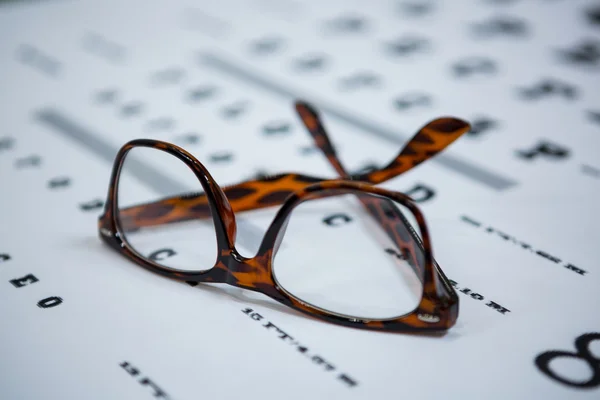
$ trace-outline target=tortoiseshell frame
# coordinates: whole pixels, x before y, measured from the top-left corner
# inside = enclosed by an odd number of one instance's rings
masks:
[[[452,118],[443,118],[433,121],[420,130],[394,161],[384,168],[356,176],[348,176],[337,158],[315,111],[308,104],[297,102],[296,107],[302,119],[320,148],[324,150],[333,165],[350,180],[330,180],[295,174],[282,174],[247,182],[221,189],[203,165],[192,155],[176,145],[154,140],[140,139],[126,143],[117,154],[112,173],[105,210],[99,221],[100,236],[109,245],[139,265],[167,277],[194,282],[221,282],[262,293],[292,308],[326,321],[356,328],[397,332],[445,330],[454,325],[458,315],[458,297],[448,280],[433,259],[428,231],[422,213],[408,196],[375,187],[370,184],[382,182],[409,169],[435,154],[469,129],[467,122]],[[347,193],[358,195],[365,206],[397,245],[422,280],[423,294],[420,303],[412,312],[396,318],[379,320],[363,319],[332,313],[298,300],[278,285],[272,270],[272,263],[284,233],[291,211],[303,201]],[[138,254],[130,248],[122,234],[131,229],[193,219],[212,217],[217,237],[218,255],[214,267],[205,270],[189,272],[164,267]],[[192,170],[206,193],[180,196],[127,208],[116,213],[119,175],[127,153],[136,146],[150,147],[167,152],[181,160]],[[236,225],[234,212],[266,207],[283,204],[266,232],[256,256],[249,258],[242,257],[235,248]],[[400,203],[414,214],[421,232],[421,241],[407,226],[404,218],[390,200]],[[378,195],[381,199],[366,199],[359,194]]]

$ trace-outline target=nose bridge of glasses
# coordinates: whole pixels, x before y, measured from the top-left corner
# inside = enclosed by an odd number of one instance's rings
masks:
[[[226,265],[228,273],[225,279],[228,284],[252,290],[262,291],[268,287],[272,287],[274,283],[271,277],[268,266],[270,262],[272,252],[270,250],[264,253],[251,258],[246,258],[239,254],[235,248],[228,251],[220,260]]]

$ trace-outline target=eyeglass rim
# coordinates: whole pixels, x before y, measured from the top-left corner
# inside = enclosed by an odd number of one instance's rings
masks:
[[[110,182],[108,199],[105,206],[105,211],[100,218],[99,225],[101,230],[109,226],[110,231],[114,233],[111,240],[101,232],[101,237],[117,250],[144,268],[167,277],[188,281],[222,282],[260,292],[290,307],[323,320],[349,326],[361,328],[402,332],[424,330],[445,330],[454,325],[458,312],[458,297],[447,281],[443,286],[448,287],[452,290],[441,297],[437,290],[442,287],[437,280],[447,280],[439,268],[434,268],[428,230],[423,216],[419,209],[409,197],[399,192],[393,192],[365,183],[336,179],[318,182],[290,195],[280,207],[264,235],[256,255],[251,258],[242,257],[237,251],[235,245],[236,222],[235,216],[227,198],[220,187],[201,162],[184,149],[174,144],[158,140],[148,139],[135,139],[124,144],[116,156]],[[331,190],[359,191],[378,195],[398,202],[408,208],[419,221],[425,252],[425,277],[421,299],[415,310],[398,317],[382,319],[369,319],[352,317],[325,310],[300,301],[279,285],[273,274],[273,245],[286,217],[288,217],[293,209],[312,195]],[[217,237],[218,255],[215,264],[206,270],[189,272],[163,266],[137,253],[128,242],[120,230],[116,210],[118,210],[118,184],[124,161],[128,153],[135,147],[145,147],[163,151],[176,157],[187,165],[199,180],[206,194]],[[229,263],[223,262],[226,257],[237,258],[242,263],[251,263],[260,260],[265,260],[261,266],[269,275],[271,287],[252,288],[238,285],[231,281],[226,273],[214,274],[220,262],[229,269]],[[438,323],[424,320],[423,316],[438,316]],[[446,303],[444,313],[435,302],[437,296],[439,302]]]

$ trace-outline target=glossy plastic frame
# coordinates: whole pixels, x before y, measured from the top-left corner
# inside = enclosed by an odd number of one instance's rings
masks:
[[[297,174],[283,174],[250,181],[221,189],[203,165],[188,152],[175,145],[155,140],[140,139],[129,142],[121,148],[115,160],[105,210],[99,221],[100,236],[107,243],[137,264],[164,276],[192,282],[222,282],[262,293],[292,308],[326,321],[358,328],[399,332],[422,330],[445,330],[454,325],[458,315],[458,297],[432,256],[429,235],[422,214],[410,198],[400,193],[388,191],[371,185],[394,177],[434,155],[470,128],[466,122],[453,118],[443,118],[432,121],[420,130],[386,168],[354,176],[347,175],[337,158],[317,113],[309,104],[298,102],[296,108],[312,136],[334,166],[348,180],[330,180]],[[420,303],[414,311],[396,318],[379,320],[359,319],[326,311],[296,299],[277,284],[272,271],[272,263],[292,209],[307,200],[346,193],[356,194],[402,252],[422,279],[423,293]],[[217,237],[218,252],[217,261],[212,268],[200,272],[188,272],[165,267],[139,255],[129,247],[121,232],[143,227],[212,216]],[[149,147],[164,151],[180,159],[194,172],[206,192],[201,194],[187,194],[127,208],[119,211],[120,219],[116,215],[119,174],[127,153],[136,146]],[[273,206],[282,205],[264,236],[256,256],[249,258],[242,257],[235,248],[236,226],[234,212]],[[414,214],[421,232],[421,241],[417,238],[391,200],[401,203]],[[369,193],[368,198],[359,195]]]

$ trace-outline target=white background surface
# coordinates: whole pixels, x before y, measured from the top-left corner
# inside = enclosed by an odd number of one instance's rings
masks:
[[[582,164],[600,169],[600,124],[588,116],[591,111],[600,112],[600,63],[585,68],[563,62],[557,54],[585,38],[600,39],[600,27],[587,23],[584,10],[597,3],[591,1],[433,2],[429,14],[411,17],[396,1],[315,3],[225,0],[215,3],[118,1],[33,3],[0,7],[0,138],[14,138],[12,149],[0,149],[0,253],[12,257],[0,264],[0,399],[69,398],[105,399],[109,398],[150,399],[154,391],[138,381],[147,376],[173,399],[214,398],[370,398],[378,396],[421,398],[599,398],[599,387],[580,389],[564,385],[539,372],[533,360],[547,350],[573,351],[575,337],[599,330],[599,222],[600,177],[582,171]],[[117,148],[128,140],[145,136],[178,143],[183,135],[194,131],[202,137],[198,145],[185,145],[223,186],[240,181],[261,170],[271,173],[294,171],[332,177],[336,175],[320,154],[302,155],[301,148],[312,143],[292,110],[293,101],[200,61],[207,54],[276,83],[320,106],[334,108],[394,131],[404,140],[433,117],[450,114],[469,120],[484,114],[498,121],[496,127],[478,136],[464,136],[449,148],[448,154],[506,178],[515,184],[500,191],[431,161],[382,186],[404,192],[420,182],[436,190],[435,198],[421,204],[430,227],[436,259],[450,279],[486,298],[480,302],[461,292],[459,323],[441,337],[360,331],[312,320],[260,296],[232,288],[191,286],[149,273],[104,246],[97,237],[98,210],[83,212],[79,204],[105,198],[111,163],[36,118],[40,110],[53,110]],[[401,148],[326,112],[322,113],[331,136],[350,169],[389,161]],[[524,37],[502,36],[483,38],[473,34],[473,26],[499,14],[526,20],[530,34]],[[532,86],[547,77],[575,84],[579,95],[574,102],[557,95],[526,102],[519,95],[519,88]],[[326,371],[241,311],[249,307],[337,367],[334,372]],[[430,51],[403,57],[389,57],[383,43],[408,34],[429,38]],[[497,64],[497,74],[454,78],[452,64],[472,55],[492,58]],[[339,80],[363,69],[380,74],[380,88],[340,92]],[[543,139],[570,149],[568,159],[537,158],[526,162],[515,151],[532,149]],[[584,361],[562,358],[551,363],[557,374],[573,380],[587,381],[593,372]],[[342,34],[328,31],[327,22],[348,12],[368,19],[363,33]],[[292,60],[310,53],[326,53],[328,66],[321,72],[295,73]],[[408,92],[424,92],[432,97],[432,106],[398,112],[392,100]],[[265,36],[281,36],[285,44],[281,51],[267,56],[251,55],[248,44]],[[24,45],[58,62],[54,76],[21,61]],[[216,96],[194,104],[185,101],[187,91],[198,86],[216,86]],[[153,84],[156,72],[174,67],[185,72],[178,84]],[[249,102],[248,111],[233,122],[221,118],[222,108],[240,101]],[[497,235],[496,230],[561,259],[557,264]],[[269,137],[261,132],[264,125],[276,121],[291,123],[291,133]],[[119,107],[138,100],[146,106],[138,116],[122,118]],[[114,104],[97,104],[96,93],[113,88],[119,92]],[[172,128],[162,131],[147,129],[151,120],[163,117],[173,118]],[[17,289],[8,281],[33,273],[40,281]],[[41,309],[35,303],[49,296],[60,296],[64,302],[55,308]],[[42,158],[39,166],[18,167],[18,160],[34,154]],[[72,181],[68,187],[49,189],[48,181],[65,175]],[[135,378],[118,365],[126,360],[141,371]],[[230,163],[212,161],[211,156],[225,152],[234,154]],[[351,388],[337,378],[342,372],[359,382]],[[492,300],[511,311],[503,314],[485,305]],[[599,365],[600,340],[589,347]],[[583,276],[563,266],[570,263],[587,272]],[[483,224],[478,228],[461,220],[464,215]],[[109,42],[93,42],[96,34]]]

